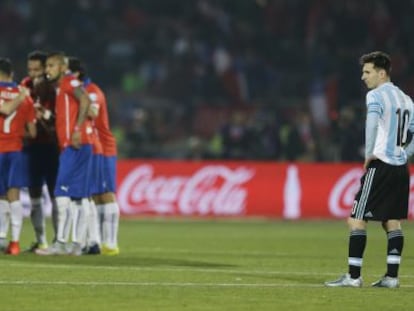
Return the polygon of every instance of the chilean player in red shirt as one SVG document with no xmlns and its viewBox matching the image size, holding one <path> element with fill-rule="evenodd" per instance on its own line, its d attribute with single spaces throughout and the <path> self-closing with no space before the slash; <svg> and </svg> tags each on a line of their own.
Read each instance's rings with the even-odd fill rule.
<svg viewBox="0 0 414 311">
<path fill-rule="evenodd" d="M 37 118 L 37 134 L 36 138 L 27 140 L 23 152 L 27 159 L 28 171 L 28 186 L 31 202 L 31 220 L 36 236 L 36 242 L 33 243 L 30 249 L 32 251 L 37 248 L 47 248 L 47 243 L 45 225 L 45 218 L 43 213 L 42 198 L 42 188 L 45 183 L 52 203 L 52 220 L 55 237 L 56 238 L 57 221 L 56 202 L 54 198 L 54 191 L 57 174 L 59 159 L 59 152 L 55 129 L 55 118 L 54 114 L 55 106 L 55 90 L 53 84 L 46 79 L 45 70 L 47 52 L 36 50 L 28 54 L 27 61 L 27 66 L 28 76 L 22 80 L 21 85 L 30 89 L 32 99 L 35 103 L 36 114 Z"/>
<path fill-rule="evenodd" d="M 86 222 L 89 211 L 90 184 L 92 152 L 91 138 L 93 130 L 91 124 L 87 119 L 88 110 L 90 105 L 90 100 L 80 81 L 68 71 L 68 60 L 63 52 L 53 52 L 48 55 L 46 62 L 46 72 L 48 80 L 56 82 L 56 106 L 55 110 L 56 120 L 56 131 L 60 150 L 58 174 L 54 193 L 56 198 L 58 219 L 57 228 L 57 238 L 55 243 L 45 251 L 37 248 L 36 253 L 41 255 L 66 254 L 70 251 L 74 255 L 81 255 L 81 243 L 85 240 L 86 228 Z M 72 249 L 68 249 L 70 229 L 72 227 Z"/>
<path fill-rule="evenodd" d="M 119 214 L 119 207 L 116 198 L 116 163 L 117 151 L 115 138 L 110 130 L 106 99 L 104 94 L 101 89 L 86 76 L 85 69 L 77 57 L 69 57 L 69 70 L 83 82 L 84 86 L 91 100 L 91 105 L 89 111 L 89 115 L 93 120 L 94 127 L 97 131 L 98 137 L 102 147 L 102 155 L 96 155 L 95 165 L 97 163 L 100 173 L 96 178 L 92 192 L 93 196 L 93 201 L 95 202 L 99 217 L 93 215 L 93 207 L 91 211 L 92 218 L 90 224 L 92 235 L 92 245 L 90 245 L 90 253 L 93 253 L 93 241 L 102 239 L 102 244 L 101 251 L 103 255 L 119 255 L 118 238 Z M 99 225 L 101 230 L 94 230 L 95 219 L 99 219 Z M 102 237 L 94 238 L 95 231 L 102 232 Z"/>
<path fill-rule="evenodd" d="M 23 137 L 26 135 L 30 137 L 36 137 L 36 122 L 34 106 L 27 89 L 23 88 L 19 89 L 18 85 L 12 81 L 13 74 L 11 61 L 2 57 L 0 60 L 0 173 L 0 244 L 4 244 L 6 238 L 10 219 L 11 227 L 11 240 L 5 252 L 11 255 L 18 255 L 20 252 L 19 240 L 23 221 L 23 214 L 22 205 L 20 201 L 20 188 L 25 187 L 24 174 L 25 174 L 22 163 L 22 157 Z"/>
</svg>

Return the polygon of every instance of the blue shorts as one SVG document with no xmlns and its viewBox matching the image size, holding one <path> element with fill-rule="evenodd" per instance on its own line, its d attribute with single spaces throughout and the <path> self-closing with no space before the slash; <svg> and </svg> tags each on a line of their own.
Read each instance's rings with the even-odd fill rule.
<svg viewBox="0 0 414 311">
<path fill-rule="evenodd" d="M 115 193 L 116 191 L 116 167 L 117 157 L 115 156 L 103 156 L 103 179 L 106 192 L 111 192 Z"/>
<path fill-rule="evenodd" d="M 57 144 L 51 143 L 37 143 L 35 144 L 30 144 L 23 149 L 23 156 L 27 166 L 27 181 L 26 183 L 28 187 L 42 187 L 46 183 L 49 189 L 54 189 L 57 176 L 59 161 L 59 150 Z"/>
<path fill-rule="evenodd" d="M 25 186 L 24 169 L 22 152 L 18 151 L 19 152 L 10 152 L 0 153 L 0 195 L 5 196 L 9 188 L 22 188 Z"/>
<path fill-rule="evenodd" d="M 92 165 L 91 166 L 92 158 L 92 145 L 82 145 L 80 149 L 76 149 L 70 146 L 62 150 L 59 159 L 59 166 L 57 179 L 54 193 L 56 197 L 61 196 L 67 196 L 75 199 L 86 198 L 90 196 L 90 180 Z"/>
<path fill-rule="evenodd" d="M 92 163 L 91 190 L 91 194 L 95 195 L 100 194 L 107 192 L 105 188 L 105 185 L 103 179 L 103 156 L 98 154 L 93 154 L 92 159 Z"/>
</svg>

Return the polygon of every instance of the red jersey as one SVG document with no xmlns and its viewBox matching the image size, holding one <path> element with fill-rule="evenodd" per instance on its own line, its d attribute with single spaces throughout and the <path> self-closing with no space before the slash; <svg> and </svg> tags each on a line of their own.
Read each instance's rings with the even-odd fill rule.
<svg viewBox="0 0 414 311">
<path fill-rule="evenodd" d="M 27 97 L 12 114 L 7 116 L 0 113 L 0 152 L 13 152 L 22 150 L 23 143 L 23 139 L 25 132 L 25 126 L 27 123 L 36 122 L 34 105 L 31 98 Z M 18 96 L 19 92 L 17 84 L 13 82 L 0 82 L 0 105 L 7 105 L 8 102 Z"/>
<path fill-rule="evenodd" d="M 59 145 L 61 149 L 71 145 L 71 137 L 77 121 L 79 110 L 79 103 L 73 91 L 82 84 L 75 76 L 69 74 L 64 76 L 60 82 L 56 91 L 56 107 L 55 111 L 56 115 L 56 131 Z M 81 144 L 92 144 L 92 135 L 93 131 L 91 121 L 86 120 L 81 128 Z"/>
<path fill-rule="evenodd" d="M 20 84 L 26 88 L 30 89 L 31 96 L 34 102 L 41 105 L 43 109 L 50 111 L 50 117 L 47 119 L 43 118 L 41 122 L 37 122 L 37 134 L 35 138 L 27 140 L 30 143 L 51 143 L 56 142 L 55 121 L 54 115 L 55 107 L 55 90 L 53 86 L 50 82 L 45 79 L 39 83 L 35 86 L 32 79 L 29 77 L 25 77 Z M 46 125 L 47 129 L 44 129 Z"/>
<path fill-rule="evenodd" d="M 98 110 L 98 116 L 94 120 L 94 124 L 97 131 L 99 139 L 102 145 L 103 155 L 108 156 L 116 156 L 117 154 L 116 141 L 110 129 L 109 122 L 106 99 L 103 92 L 96 84 L 91 82 L 90 79 L 85 79 L 84 84 L 85 88 L 88 93 L 92 103 Z"/>
</svg>

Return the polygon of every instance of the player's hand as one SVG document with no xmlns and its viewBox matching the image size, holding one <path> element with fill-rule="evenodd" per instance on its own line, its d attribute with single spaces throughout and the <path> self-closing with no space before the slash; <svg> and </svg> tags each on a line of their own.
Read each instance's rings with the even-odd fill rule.
<svg viewBox="0 0 414 311">
<path fill-rule="evenodd" d="M 75 130 L 72 134 L 71 140 L 71 144 L 73 148 L 79 149 L 81 146 L 81 132 L 79 130 Z"/>
</svg>

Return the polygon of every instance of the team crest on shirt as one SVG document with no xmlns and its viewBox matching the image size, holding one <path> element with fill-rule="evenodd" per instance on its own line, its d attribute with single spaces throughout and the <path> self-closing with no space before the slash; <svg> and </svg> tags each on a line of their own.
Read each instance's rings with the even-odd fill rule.
<svg viewBox="0 0 414 311">
<path fill-rule="evenodd" d="M 90 100 L 94 102 L 97 101 L 97 94 L 95 93 L 89 93 L 89 98 L 92 99 Z"/>
<path fill-rule="evenodd" d="M 80 81 L 76 79 L 72 79 L 70 82 L 70 85 L 75 88 L 75 87 L 79 87 L 81 84 L 81 82 Z"/>
</svg>

